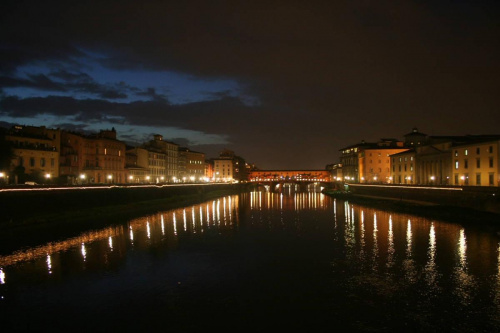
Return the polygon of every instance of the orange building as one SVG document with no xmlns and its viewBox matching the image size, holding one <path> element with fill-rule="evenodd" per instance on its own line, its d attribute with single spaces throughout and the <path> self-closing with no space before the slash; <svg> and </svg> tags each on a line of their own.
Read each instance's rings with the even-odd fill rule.
<svg viewBox="0 0 500 333">
<path fill-rule="evenodd" d="M 364 141 L 358 144 L 341 149 L 342 152 L 341 161 L 343 172 L 344 180 L 348 182 L 363 183 L 390 183 L 392 178 L 391 173 L 391 160 L 389 156 L 409 150 L 403 147 L 403 142 L 393 139 L 382 139 L 376 143 L 368 143 Z"/>
<path fill-rule="evenodd" d="M 126 144 L 116 139 L 116 132 L 113 128 L 112 130 L 101 130 L 98 134 L 87 136 L 80 134 L 66 132 L 62 132 L 61 139 L 62 143 L 61 168 L 64 172 L 63 175 L 67 176 L 69 182 L 100 183 L 123 183 L 127 182 L 127 170 L 125 169 L 126 151 Z"/>
</svg>

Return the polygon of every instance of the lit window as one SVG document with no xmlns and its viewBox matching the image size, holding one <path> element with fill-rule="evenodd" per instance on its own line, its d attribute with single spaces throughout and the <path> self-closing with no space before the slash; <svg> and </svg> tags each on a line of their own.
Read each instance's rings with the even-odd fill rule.
<svg viewBox="0 0 500 333">
<path fill-rule="evenodd" d="M 458 169 L 459 167 L 459 163 L 457 159 L 455 162 L 455 169 Z"/>
<path fill-rule="evenodd" d="M 465 149 L 464 154 L 465 155 L 467 156 L 468 154 L 468 149 Z"/>
</svg>

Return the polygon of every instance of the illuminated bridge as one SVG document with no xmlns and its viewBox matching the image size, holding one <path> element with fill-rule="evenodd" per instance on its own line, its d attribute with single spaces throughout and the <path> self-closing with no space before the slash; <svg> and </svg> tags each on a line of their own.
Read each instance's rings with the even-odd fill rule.
<svg viewBox="0 0 500 333">
<path fill-rule="evenodd" d="M 269 187 L 273 190 L 277 188 L 281 189 L 285 186 L 290 185 L 294 185 L 303 188 L 307 186 L 311 186 L 317 184 L 331 182 L 332 180 L 330 171 L 324 170 L 260 170 L 256 171 L 251 171 L 248 178 L 250 182 L 258 183 Z"/>
</svg>

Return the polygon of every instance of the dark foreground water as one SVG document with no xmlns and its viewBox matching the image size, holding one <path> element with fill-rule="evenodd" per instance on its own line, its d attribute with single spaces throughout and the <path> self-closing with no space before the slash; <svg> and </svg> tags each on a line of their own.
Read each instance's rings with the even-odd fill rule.
<svg viewBox="0 0 500 333">
<path fill-rule="evenodd" d="M 196 331 L 207 330 L 230 331 L 267 330 L 374 331 L 424 331 L 491 332 L 500 331 L 500 248 L 498 235 L 481 229 L 412 216 L 385 212 L 332 199 L 319 193 L 289 193 L 257 192 L 225 197 L 197 205 L 132 220 L 126 225 L 92 231 L 77 237 L 0 257 L 0 331 L 29 330 L 68 331 Z"/>
</svg>

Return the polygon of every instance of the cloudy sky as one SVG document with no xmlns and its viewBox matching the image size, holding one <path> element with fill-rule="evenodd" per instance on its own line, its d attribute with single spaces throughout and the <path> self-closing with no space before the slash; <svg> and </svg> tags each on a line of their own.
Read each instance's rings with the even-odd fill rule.
<svg viewBox="0 0 500 333">
<path fill-rule="evenodd" d="M 158 1 L 37 1 L 2 1 L 0 13 L 0 125 L 42 125 L 82 131 L 116 128 L 120 139 L 130 143 L 147 141 L 153 133 L 162 134 L 166 139 L 214 157 L 226 147 L 263 169 L 323 169 L 327 163 L 338 163 L 339 149 L 363 140 L 372 141 L 389 137 L 400 138 L 414 127 L 431 135 L 500 134 L 500 50 L 499 1 L 464 0 L 290 1 Z"/>
</svg>

